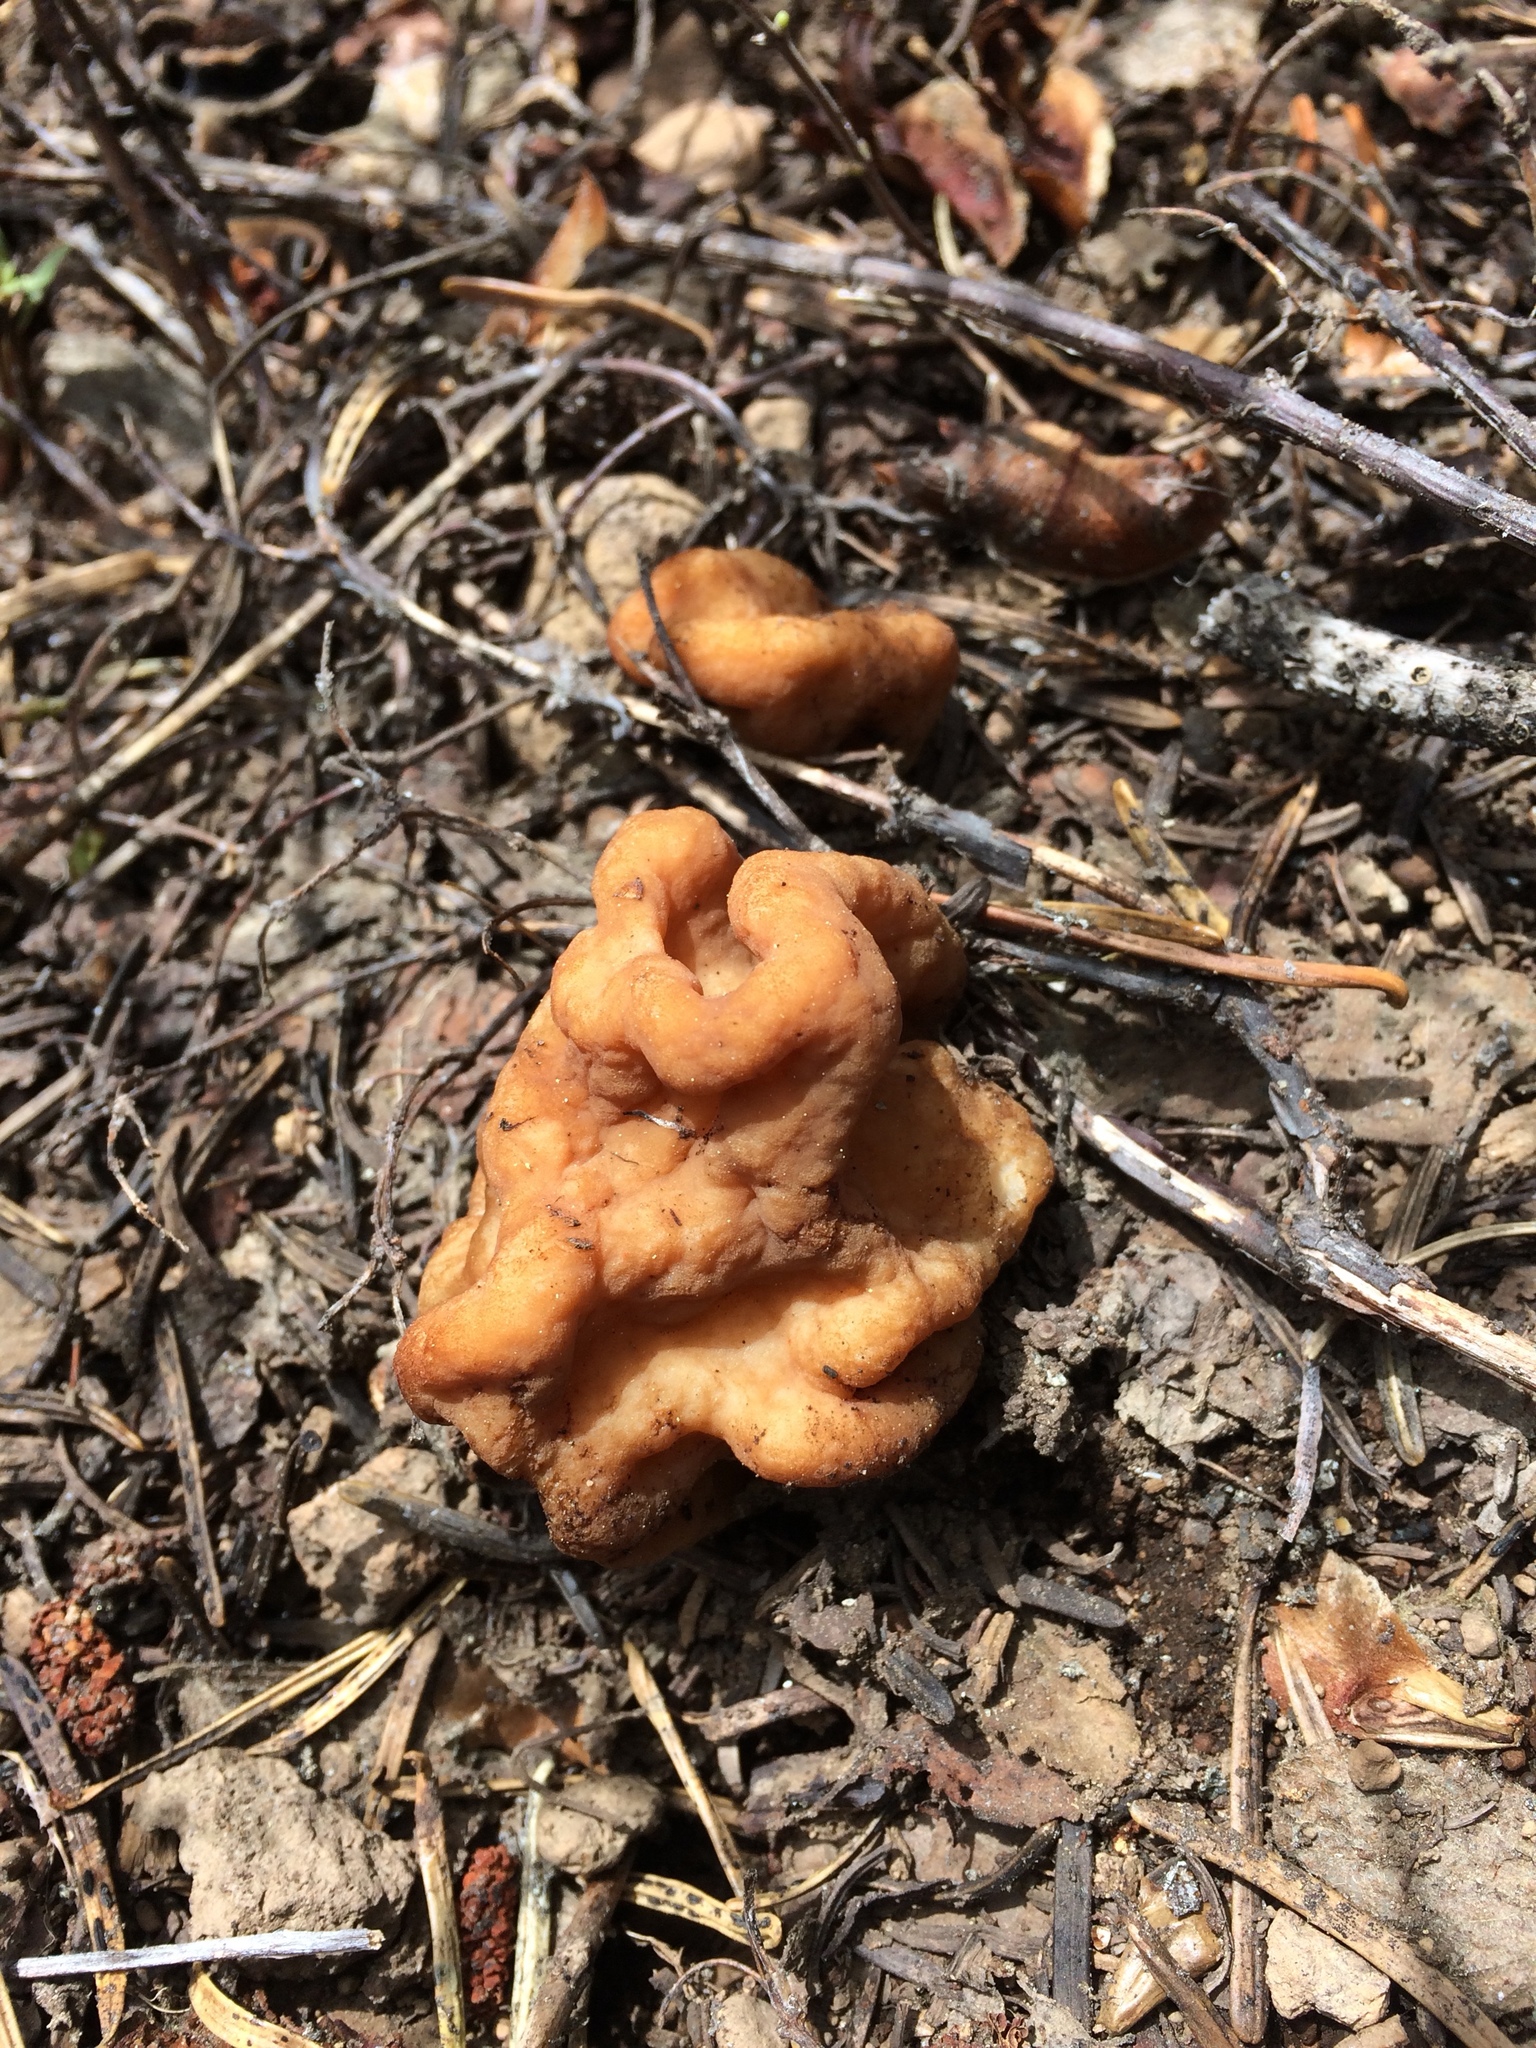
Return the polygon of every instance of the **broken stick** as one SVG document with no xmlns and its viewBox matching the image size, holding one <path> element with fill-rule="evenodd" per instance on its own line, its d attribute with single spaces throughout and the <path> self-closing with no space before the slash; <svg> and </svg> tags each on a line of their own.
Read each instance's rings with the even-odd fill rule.
<svg viewBox="0 0 1536 2048">
<path fill-rule="evenodd" d="M 1215 596 L 1202 615 L 1196 641 L 1286 688 L 1382 719 L 1384 723 L 1513 753 L 1528 748 L 1536 733 L 1536 668 L 1495 660 L 1480 660 L 1448 648 L 1413 641 L 1331 614 L 1273 578 L 1254 574 Z"/>
<path fill-rule="evenodd" d="M 1374 1965 L 1429 2011 L 1468 2048 L 1510 2048 L 1508 2036 L 1445 1976 L 1430 1966 L 1411 1942 L 1305 1869 L 1275 1853 L 1247 1848 L 1233 1833 L 1203 1821 L 1192 1808 L 1160 1799 L 1132 1801 L 1131 1814 L 1137 1824 L 1267 1893 Z"/>
</svg>

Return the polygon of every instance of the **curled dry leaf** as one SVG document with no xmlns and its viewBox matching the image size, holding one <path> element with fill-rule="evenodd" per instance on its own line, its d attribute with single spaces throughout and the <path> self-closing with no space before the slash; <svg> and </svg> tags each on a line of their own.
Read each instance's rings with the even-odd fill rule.
<svg viewBox="0 0 1536 2048">
<path fill-rule="evenodd" d="M 1021 249 L 1028 219 L 1028 198 L 1016 175 L 1006 143 L 990 124 L 984 102 L 973 88 L 959 80 L 940 77 L 895 107 L 889 125 L 894 142 L 915 164 L 932 190 L 946 197 L 955 213 L 974 231 L 998 267 L 1010 266 Z"/>
<path fill-rule="evenodd" d="M 573 197 L 558 227 L 536 262 L 528 281 L 537 287 L 563 291 L 575 286 L 589 257 L 608 240 L 611 216 L 602 189 L 590 172 L 584 169 Z M 479 339 L 483 342 L 505 336 L 531 344 L 537 342 L 545 354 L 555 354 L 589 331 L 590 322 L 565 312 L 498 303 L 488 314 Z M 451 280 L 459 284 L 472 284 L 477 280 Z"/>
<path fill-rule="evenodd" d="M 1071 235 L 1078 235 L 1092 222 L 1108 187 L 1115 139 L 1100 89 L 1086 73 L 1071 64 L 1055 61 L 1048 69 L 1040 92 L 1028 114 L 1028 142 L 1022 172 L 1025 185 Z"/>
<path fill-rule="evenodd" d="M 1041 420 L 1002 432 L 961 435 L 940 451 L 900 461 L 881 470 L 909 502 L 989 536 L 1000 557 L 1043 574 L 1103 582 L 1128 582 L 1166 569 L 1202 544 L 1226 519 L 1231 500 L 1217 461 L 1202 448 L 1182 456 L 1154 453 L 1103 455 L 1078 434 Z"/>
<path fill-rule="evenodd" d="M 1412 49 L 1404 46 L 1376 53 L 1372 65 L 1382 90 L 1403 112 L 1414 127 L 1445 137 L 1455 136 L 1465 124 L 1477 105 L 1478 95 L 1449 72 L 1436 72 Z"/>
<path fill-rule="evenodd" d="M 772 111 L 762 106 L 744 106 L 719 97 L 686 102 L 660 117 L 635 141 L 632 152 L 645 169 L 657 175 L 688 180 L 704 197 L 751 187 L 762 174 L 764 139 L 773 121 Z"/>
<path fill-rule="evenodd" d="M 1210 1909 L 1199 1882 L 1189 1864 L 1179 1859 L 1141 1882 L 1137 1903 L 1144 1920 L 1163 1940 L 1171 1956 L 1187 1975 L 1199 1981 L 1222 1961 L 1223 1937 L 1211 1921 Z M 1128 1943 L 1105 1987 L 1098 2013 L 1100 2027 L 1108 2034 L 1127 2033 L 1157 2007 L 1167 1994 L 1134 1945 Z"/>
<path fill-rule="evenodd" d="M 1430 1748 L 1500 1749 L 1515 1741 L 1521 1725 L 1515 1716 L 1498 1707 L 1468 1715 L 1460 1685 L 1433 1664 L 1394 1610 L 1378 1580 L 1332 1551 L 1320 1570 L 1314 1608 L 1276 1606 L 1271 1622 L 1289 1657 L 1304 1668 L 1318 1694 L 1329 1725 L 1338 1733 Z M 1289 1701 L 1280 1663 L 1272 1645 L 1266 1650 L 1264 1671 L 1272 1692 L 1284 1706 Z"/>
</svg>

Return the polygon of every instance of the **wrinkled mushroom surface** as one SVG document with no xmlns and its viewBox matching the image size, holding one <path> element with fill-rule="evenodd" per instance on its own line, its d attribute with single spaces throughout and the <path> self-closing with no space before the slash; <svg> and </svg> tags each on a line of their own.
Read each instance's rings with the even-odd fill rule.
<svg viewBox="0 0 1536 2048">
<path fill-rule="evenodd" d="M 555 1541 L 571 1553 L 605 1560 L 690 1540 L 734 1460 L 767 1480 L 821 1488 L 883 1472 L 909 1459 L 962 1402 L 979 1364 L 979 1299 L 1022 1236 L 1053 1175 L 1048 1153 L 1020 1106 L 917 1032 L 936 1028 L 966 976 L 961 941 L 914 879 L 878 860 L 827 853 L 759 853 L 745 862 L 707 814 L 684 809 L 639 815 L 619 830 L 594 873 L 597 924 L 573 941 L 496 1087 L 482 1126 L 468 1214 L 448 1229 L 422 1280 L 419 1315 L 397 1348 L 398 1383 L 419 1415 L 456 1425 L 489 1465 L 537 1485 Z"/>
<path fill-rule="evenodd" d="M 748 744 L 789 756 L 827 753 L 854 742 L 886 742 L 902 752 L 913 753 L 934 727 L 958 672 L 958 648 L 951 628 L 926 610 L 893 603 L 857 610 L 830 610 L 813 581 L 791 564 L 762 550 L 696 548 L 661 561 L 651 580 L 657 607 L 681 662 L 702 698 L 725 711 Z M 635 590 L 614 611 L 608 634 L 611 654 L 634 680 L 646 680 L 637 658 L 666 670 L 643 590 Z"/>
</svg>

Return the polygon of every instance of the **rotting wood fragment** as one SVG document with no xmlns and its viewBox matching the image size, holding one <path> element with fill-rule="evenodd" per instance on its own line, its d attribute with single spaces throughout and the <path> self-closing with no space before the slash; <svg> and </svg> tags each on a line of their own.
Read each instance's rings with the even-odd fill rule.
<svg viewBox="0 0 1536 2048">
<path fill-rule="evenodd" d="M 1307 697 L 1321 698 L 1389 724 L 1503 751 L 1521 752 L 1536 738 L 1536 668 L 1414 641 L 1332 614 L 1274 578 L 1250 575 L 1214 597 L 1200 618 L 1200 642 L 1245 667 Z"/>
</svg>

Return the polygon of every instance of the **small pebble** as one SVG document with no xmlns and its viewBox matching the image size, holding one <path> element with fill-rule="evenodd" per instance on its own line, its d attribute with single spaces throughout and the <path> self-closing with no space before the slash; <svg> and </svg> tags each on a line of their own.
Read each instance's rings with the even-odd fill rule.
<svg viewBox="0 0 1536 2048">
<path fill-rule="evenodd" d="M 1496 1623 L 1480 1609 L 1469 1608 L 1462 1615 L 1460 1625 L 1463 1648 L 1474 1659 L 1490 1659 L 1499 1655 L 1502 1642 L 1500 1631 Z"/>
<path fill-rule="evenodd" d="M 1352 1782 L 1361 1792 L 1373 1793 L 1387 1790 L 1398 1783 L 1402 1775 L 1401 1762 L 1385 1744 L 1368 1739 L 1358 1743 L 1349 1755 L 1347 1767 Z"/>
<path fill-rule="evenodd" d="M 1526 1750 L 1516 1747 L 1503 1750 L 1499 1754 L 1500 1765 L 1508 1772 L 1517 1773 L 1525 1768 L 1527 1761 Z"/>
</svg>

